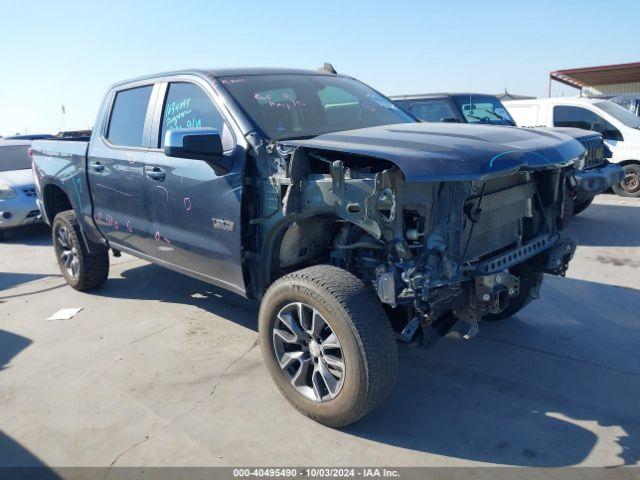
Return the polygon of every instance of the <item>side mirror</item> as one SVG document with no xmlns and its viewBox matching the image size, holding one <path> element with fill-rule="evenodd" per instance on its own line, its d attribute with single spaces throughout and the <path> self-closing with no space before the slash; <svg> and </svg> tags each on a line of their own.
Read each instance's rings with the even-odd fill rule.
<svg viewBox="0 0 640 480">
<path fill-rule="evenodd" d="M 222 159 L 223 155 L 223 150 L 221 137 L 217 129 L 211 128 L 186 128 L 182 129 L 170 129 L 165 133 L 164 152 L 166 156 L 171 157 L 194 159 L 209 161 L 217 161 Z"/>
</svg>

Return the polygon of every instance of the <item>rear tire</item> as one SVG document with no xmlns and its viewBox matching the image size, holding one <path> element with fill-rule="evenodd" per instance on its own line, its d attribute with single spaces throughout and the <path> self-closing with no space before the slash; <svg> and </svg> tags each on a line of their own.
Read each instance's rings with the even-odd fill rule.
<svg viewBox="0 0 640 480">
<path fill-rule="evenodd" d="M 54 248 L 61 272 L 70 286 L 79 291 L 87 291 L 102 285 L 108 277 L 109 265 L 108 247 L 102 245 L 92 244 L 90 253 L 82 236 L 75 212 L 70 210 L 61 212 L 55 216 L 52 227 L 52 233 Z"/>
<path fill-rule="evenodd" d="M 640 164 L 632 163 L 621 166 L 625 175 L 623 180 L 618 184 L 612 186 L 613 191 L 618 195 L 624 197 L 640 197 Z"/>
<path fill-rule="evenodd" d="M 285 398 L 300 412 L 318 422 L 331 427 L 341 427 L 355 422 L 381 403 L 394 388 L 398 367 L 397 348 L 390 323 L 376 294 L 359 279 L 347 271 L 328 265 L 318 265 L 288 274 L 272 284 L 263 298 L 259 316 L 259 332 L 263 357 L 270 375 Z M 338 367 L 331 371 L 332 378 L 323 369 L 325 365 Z"/>
<path fill-rule="evenodd" d="M 0 241 L 4 241 L 5 239 L 5 231 L 2 229 L 0 229 Z"/>
<path fill-rule="evenodd" d="M 594 197 L 592 197 L 587 200 L 578 203 L 574 203 L 573 211 L 573 215 L 575 216 L 581 213 L 589 207 L 592 203 L 594 199 Z"/>
<path fill-rule="evenodd" d="M 520 286 L 518 296 L 510 300 L 506 309 L 499 313 L 495 314 L 488 314 L 482 317 L 482 320 L 491 321 L 501 321 L 511 317 L 519 312 L 529 304 L 533 298 L 532 294 L 538 289 L 543 279 L 543 274 L 539 272 L 529 272 L 520 276 Z"/>
</svg>

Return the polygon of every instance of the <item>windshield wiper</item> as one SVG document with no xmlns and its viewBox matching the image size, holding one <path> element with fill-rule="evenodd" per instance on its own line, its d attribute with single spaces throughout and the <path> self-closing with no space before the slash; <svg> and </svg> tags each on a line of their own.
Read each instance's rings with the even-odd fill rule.
<svg viewBox="0 0 640 480">
<path fill-rule="evenodd" d="M 503 121 L 508 121 L 505 118 L 498 114 L 492 111 L 488 110 L 486 110 L 486 112 L 491 114 L 498 118 L 499 119 Z"/>
<path fill-rule="evenodd" d="M 484 121 L 486 119 L 470 114 L 466 114 L 465 116 L 476 119 L 480 121 Z"/>
</svg>

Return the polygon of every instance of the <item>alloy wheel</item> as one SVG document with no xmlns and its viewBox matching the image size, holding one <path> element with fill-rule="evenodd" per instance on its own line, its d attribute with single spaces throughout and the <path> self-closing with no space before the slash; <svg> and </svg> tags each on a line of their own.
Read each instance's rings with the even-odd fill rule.
<svg viewBox="0 0 640 480">
<path fill-rule="evenodd" d="M 335 398 L 341 390 L 346 372 L 342 348 L 339 339 L 325 318 L 313 307 L 301 302 L 286 304 L 279 312 L 272 332 L 274 349 L 280 367 L 294 388 L 305 397 L 314 401 L 323 402 Z"/>
<path fill-rule="evenodd" d="M 629 172 L 628 170 L 625 177 L 621 183 L 622 188 L 626 193 L 631 194 L 637 194 L 640 190 L 640 175 L 633 171 Z"/>
<path fill-rule="evenodd" d="M 60 227 L 57 232 L 56 237 L 56 241 L 58 248 L 60 261 L 69 275 L 75 278 L 79 273 L 80 266 L 78 250 L 72 243 L 67 228 L 63 227 Z"/>
</svg>

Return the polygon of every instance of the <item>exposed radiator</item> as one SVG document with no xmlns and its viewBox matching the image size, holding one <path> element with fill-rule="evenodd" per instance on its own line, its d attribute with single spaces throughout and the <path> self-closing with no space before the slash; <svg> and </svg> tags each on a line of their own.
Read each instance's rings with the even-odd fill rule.
<svg viewBox="0 0 640 480">
<path fill-rule="evenodd" d="M 465 204 L 465 212 L 475 212 L 480 204 L 480 212 L 476 217 L 475 226 L 470 218 L 466 217 L 462 238 L 461 253 L 463 253 L 470 233 L 471 234 L 464 260 L 478 258 L 497 251 L 518 241 L 520 233 L 520 219 L 532 216 L 532 198 L 536 190 L 532 183 L 528 182 L 484 195 L 480 201 L 480 197 L 469 198 Z M 470 230 L 473 224 L 473 231 Z"/>
</svg>

